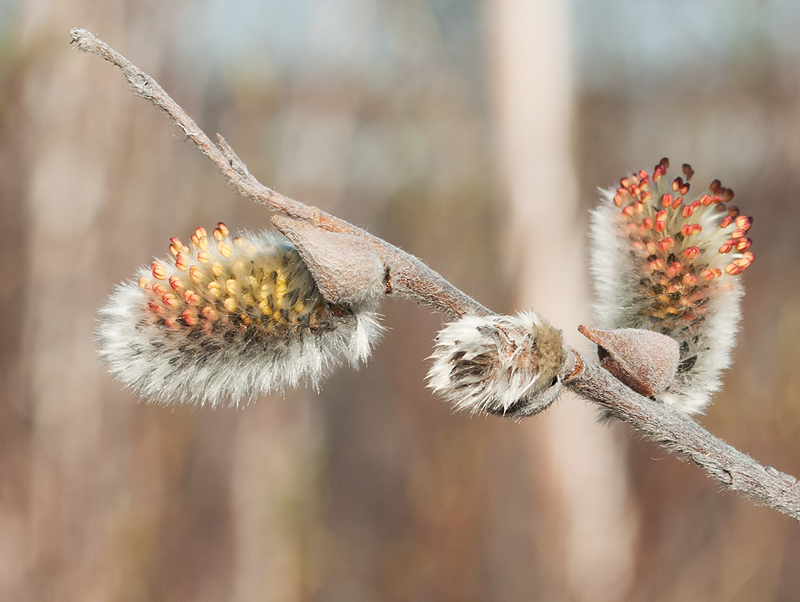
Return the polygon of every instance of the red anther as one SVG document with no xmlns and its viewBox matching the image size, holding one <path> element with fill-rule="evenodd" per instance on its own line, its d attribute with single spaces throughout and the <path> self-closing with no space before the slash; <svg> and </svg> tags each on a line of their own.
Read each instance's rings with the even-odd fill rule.
<svg viewBox="0 0 800 602">
<path fill-rule="evenodd" d="M 169 277 L 169 283 L 172 289 L 178 292 L 182 291 L 185 287 L 185 285 L 181 279 L 174 275 Z"/>
<path fill-rule="evenodd" d="M 623 200 L 621 195 L 620 194 L 616 194 L 613 198 L 613 202 L 617 207 L 621 207 L 623 203 Z M 222 238 L 218 238 L 217 240 L 222 240 Z M 215 235 L 217 231 L 215 229 Z"/>
<path fill-rule="evenodd" d="M 681 187 L 682 187 L 683 183 L 682 177 L 678 177 L 673 180 L 672 185 L 672 189 L 674 192 L 678 192 Z"/>
<path fill-rule="evenodd" d="M 167 287 L 160 283 L 156 283 L 152 286 L 152 290 L 155 295 L 160 296 L 170 291 Z"/>
<path fill-rule="evenodd" d="M 733 275 L 738 275 L 742 273 L 743 269 L 735 264 L 732 263 L 725 266 L 724 270 L 726 274 Z"/>
<path fill-rule="evenodd" d="M 642 242 L 638 240 L 631 241 L 631 245 L 634 249 L 639 250 L 644 250 L 645 246 Z"/>
<path fill-rule="evenodd" d="M 182 271 L 187 271 L 189 264 L 189 260 L 187 255 L 181 251 L 176 254 L 175 264 L 178 269 Z"/>
<path fill-rule="evenodd" d="M 655 224 L 654 228 L 656 232 L 662 232 L 666 229 L 666 225 L 665 221 L 660 221 L 660 220 L 655 222 Z"/>
<path fill-rule="evenodd" d="M 655 244 L 651 241 L 647 241 L 646 244 L 646 248 L 648 255 L 652 255 L 656 254 L 657 250 L 658 250 Z"/>
<path fill-rule="evenodd" d="M 734 248 L 735 242 L 733 239 L 729 239 L 717 250 L 721 254 L 725 254 L 729 252 Z"/>
<path fill-rule="evenodd" d="M 193 326 L 197 325 L 199 321 L 198 316 L 195 312 L 188 310 L 184 310 L 181 315 L 181 317 L 185 323 L 189 326 Z"/>
<path fill-rule="evenodd" d="M 712 280 L 717 277 L 721 276 L 721 270 L 717 267 L 704 270 L 700 275 L 707 280 Z"/>
<path fill-rule="evenodd" d="M 181 302 L 178 299 L 173 293 L 167 292 L 162 295 L 162 302 L 168 307 L 174 309 L 180 306 Z"/>
<path fill-rule="evenodd" d="M 685 224 L 681 229 L 681 234 L 685 237 L 692 235 L 694 232 L 694 224 Z"/>
<path fill-rule="evenodd" d="M 180 325 L 175 318 L 167 318 L 164 322 L 167 327 L 172 330 L 180 330 Z"/>
<path fill-rule="evenodd" d="M 674 278 L 678 274 L 681 272 L 683 266 L 678 262 L 673 262 L 667 269 L 667 274 L 670 278 Z"/>
<path fill-rule="evenodd" d="M 745 232 L 742 230 L 737 229 L 733 231 L 730 235 L 731 238 L 735 240 L 738 239 L 742 238 L 745 236 Z"/>
<path fill-rule="evenodd" d="M 682 214 L 683 218 L 687 218 L 691 217 L 694 213 L 696 211 L 697 207 L 694 203 L 694 202 L 682 208 Z"/>
<path fill-rule="evenodd" d="M 660 250 L 665 253 L 672 249 L 674 245 L 674 238 L 670 237 L 667 237 L 660 241 L 658 245 Z"/>
<path fill-rule="evenodd" d="M 641 191 L 637 183 L 636 185 L 632 185 L 629 190 L 630 190 L 630 194 L 635 197 L 639 197 L 641 193 Z"/>
<path fill-rule="evenodd" d="M 747 268 L 751 263 L 751 262 L 749 258 L 742 257 L 733 261 L 733 263 L 743 269 L 743 270 Z"/>
<path fill-rule="evenodd" d="M 683 253 L 684 256 L 689 259 L 693 259 L 700 255 L 700 249 L 696 246 L 691 246 L 684 250 Z"/>
<path fill-rule="evenodd" d="M 668 207 L 672 205 L 674 198 L 672 194 L 667 193 L 662 196 L 662 200 L 661 202 L 663 207 Z"/>
<path fill-rule="evenodd" d="M 753 262 L 755 258 L 753 253 L 748 251 L 744 253 L 743 254 L 743 258 L 748 258 L 751 263 Z"/>
<path fill-rule="evenodd" d="M 183 293 L 183 298 L 186 303 L 190 305 L 195 305 L 195 306 L 200 304 L 201 300 L 200 296 L 194 291 L 190 289 L 186 289 Z"/>
<path fill-rule="evenodd" d="M 627 189 L 630 187 L 631 183 L 629 178 L 623 178 L 620 180 L 620 184 L 622 188 Z"/>
<path fill-rule="evenodd" d="M 672 208 L 674 209 L 678 209 L 676 208 L 680 207 L 683 202 L 683 197 L 678 197 L 673 201 Z"/>
<path fill-rule="evenodd" d="M 202 315 L 208 320 L 213 321 L 219 317 L 217 311 L 211 306 L 204 306 L 201 311 Z"/>
<path fill-rule="evenodd" d="M 742 238 L 737 240 L 735 246 L 736 250 L 741 252 L 747 250 L 751 246 L 752 242 L 749 238 Z"/>
<path fill-rule="evenodd" d="M 649 262 L 648 266 L 651 271 L 659 271 L 664 269 L 664 262 L 661 258 L 657 258 Z"/>
<path fill-rule="evenodd" d="M 643 181 L 647 181 L 649 179 L 649 175 L 647 171 L 645 170 L 640 170 L 638 173 L 639 178 Z"/>
<path fill-rule="evenodd" d="M 645 229 L 650 230 L 654 229 L 653 228 L 653 221 L 652 219 L 648 217 L 649 218 L 644 218 L 642 225 L 643 225 Z"/>
<path fill-rule="evenodd" d="M 143 276 L 138 279 L 138 285 L 143 289 L 148 290 L 152 290 L 152 285 L 150 284 L 150 280 L 147 276 Z"/>
<path fill-rule="evenodd" d="M 685 274 L 682 279 L 682 283 L 686 286 L 696 286 L 698 282 L 698 281 L 697 277 L 693 274 Z"/>
<path fill-rule="evenodd" d="M 635 211 L 633 205 L 629 205 L 624 208 L 623 208 L 622 212 L 625 216 L 629 217 L 633 216 Z"/>
<path fill-rule="evenodd" d="M 748 216 L 744 215 L 740 215 L 736 217 L 736 224 L 737 228 L 743 231 L 747 231 L 751 227 L 752 223 L 752 218 Z"/>
<path fill-rule="evenodd" d="M 645 190 L 641 195 L 641 199 L 643 203 L 646 203 L 652 199 L 652 195 L 650 191 L 649 190 Z"/>
<path fill-rule="evenodd" d="M 701 205 L 705 206 L 709 206 L 711 203 L 711 196 L 707 194 L 703 194 L 698 201 Z"/>
<path fill-rule="evenodd" d="M 730 216 L 726 216 L 722 221 L 719 226 L 720 230 L 726 228 L 731 224 L 733 220 Z"/>
<path fill-rule="evenodd" d="M 159 280 L 165 280 L 167 276 L 166 275 L 166 270 L 165 266 L 158 261 L 153 261 L 151 267 L 152 273 L 155 278 Z"/>
<path fill-rule="evenodd" d="M 644 210 L 644 205 L 641 201 L 637 201 L 633 206 L 635 210 L 636 214 L 642 214 Z"/>
<path fill-rule="evenodd" d="M 681 195 L 685 195 L 689 192 L 690 188 L 690 184 L 687 182 L 680 187 L 679 191 Z"/>
</svg>

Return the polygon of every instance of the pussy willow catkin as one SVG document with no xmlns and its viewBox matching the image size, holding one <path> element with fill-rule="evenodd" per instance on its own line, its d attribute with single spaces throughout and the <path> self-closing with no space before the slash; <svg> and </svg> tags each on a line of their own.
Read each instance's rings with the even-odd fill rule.
<svg viewBox="0 0 800 602">
<path fill-rule="evenodd" d="M 280 391 L 307 379 L 313 386 L 343 359 L 355 366 L 366 360 L 381 331 L 372 305 L 334 305 L 325 301 L 296 249 L 283 236 L 272 232 L 231 234 L 221 222 L 209 236 L 205 228 L 197 228 L 188 246 L 175 237 L 171 239 L 169 260 L 155 260 L 149 268 L 141 267 L 135 279 L 120 285 L 100 312 L 102 320 L 97 332 L 101 355 L 114 375 L 148 400 L 163 402 L 181 401 L 200 404 L 238 403 L 272 391 Z"/>
<path fill-rule="evenodd" d="M 549 407 L 559 394 L 562 380 L 571 369 L 560 331 L 532 312 L 523 312 L 515 316 L 466 316 L 442 329 L 438 335 L 432 358 L 434 362 L 428 374 L 429 387 L 459 410 L 490 413 L 513 418 L 519 418 L 537 413 Z"/>
<path fill-rule="evenodd" d="M 729 203 L 735 194 L 715 180 L 699 194 L 689 195 L 694 172 L 689 165 L 683 165 L 680 177 L 668 177 L 669 161 L 663 158 L 650 174 L 643 170 L 621 179 L 619 188 L 604 191 L 599 207 L 592 214 L 592 248 L 591 261 L 597 297 L 595 309 L 597 323 L 602 329 L 637 328 L 655 331 L 673 338 L 681 345 L 678 373 L 663 395 L 663 401 L 689 413 L 702 411 L 713 393 L 720 389 L 720 372 L 728 367 L 740 316 L 741 285 L 739 276 L 754 260 L 747 234 L 753 221 Z"/>
</svg>

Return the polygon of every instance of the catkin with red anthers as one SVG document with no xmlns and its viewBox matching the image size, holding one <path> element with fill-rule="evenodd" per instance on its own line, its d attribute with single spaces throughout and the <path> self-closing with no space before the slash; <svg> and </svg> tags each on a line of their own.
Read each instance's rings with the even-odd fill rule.
<svg viewBox="0 0 800 602">
<path fill-rule="evenodd" d="M 663 158 L 650 174 L 643 170 L 622 179 L 618 188 L 604 191 L 599 207 L 592 214 L 592 245 L 591 262 L 597 296 L 595 310 L 598 327 L 608 329 L 635 328 L 654 331 L 672 337 L 680 345 L 680 359 L 676 376 L 660 398 L 689 414 L 702 411 L 719 388 L 721 372 L 730 365 L 730 355 L 738 328 L 742 290 L 739 276 L 754 260 L 747 234 L 753 221 L 729 203 L 735 194 L 715 180 L 700 194 L 689 195 L 694 172 L 689 165 L 682 165 L 682 176 L 668 177 L 669 160 Z"/>
</svg>

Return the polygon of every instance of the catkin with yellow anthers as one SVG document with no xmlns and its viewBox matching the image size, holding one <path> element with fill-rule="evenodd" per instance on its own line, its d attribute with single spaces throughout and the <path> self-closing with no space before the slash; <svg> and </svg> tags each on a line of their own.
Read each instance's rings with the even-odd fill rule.
<svg viewBox="0 0 800 602">
<path fill-rule="evenodd" d="M 280 391 L 307 379 L 316 387 L 323 376 L 344 359 L 355 366 L 366 360 L 382 328 L 377 324 L 374 304 L 334 305 L 326 302 L 297 250 L 282 236 L 271 232 L 257 234 L 239 233 L 233 241 L 226 226 L 220 222 L 209 237 L 205 228 L 196 229 L 189 248 L 173 237 L 170 246 L 171 260 L 155 260 L 149 268 L 141 268 L 135 279 L 119 286 L 101 312 L 102 322 L 97 332 L 101 353 L 112 373 L 145 398 L 165 403 L 176 401 L 215 405 L 227 400 L 235 404 L 272 391 Z"/>
</svg>

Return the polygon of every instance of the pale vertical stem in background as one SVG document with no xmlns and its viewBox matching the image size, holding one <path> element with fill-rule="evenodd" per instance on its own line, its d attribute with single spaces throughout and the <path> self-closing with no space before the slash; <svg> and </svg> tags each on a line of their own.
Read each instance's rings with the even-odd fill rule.
<svg viewBox="0 0 800 602">
<path fill-rule="evenodd" d="M 518 290 L 517 309 L 535 309 L 565 331 L 566 340 L 581 346 L 575 330 L 579 322 L 590 322 L 582 214 L 576 198 L 576 177 L 571 146 L 574 108 L 568 1 L 564 0 L 492 0 L 492 7 L 497 133 L 503 163 L 501 173 L 510 196 L 505 231 L 507 238 L 506 252 Z M 630 512 L 624 447 L 614 429 L 597 424 L 597 411 L 566 395 L 549 412 L 530 421 L 531 478 L 550 478 L 541 489 L 549 490 L 547 516 L 560 517 L 562 522 L 545 530 L 563 542 L 561 566 L 554 567 L 563 576 L 570 599 L 587 601 L 622 600 L 631 583 L 636 526 L 635 513 Z"/>
</svg>

